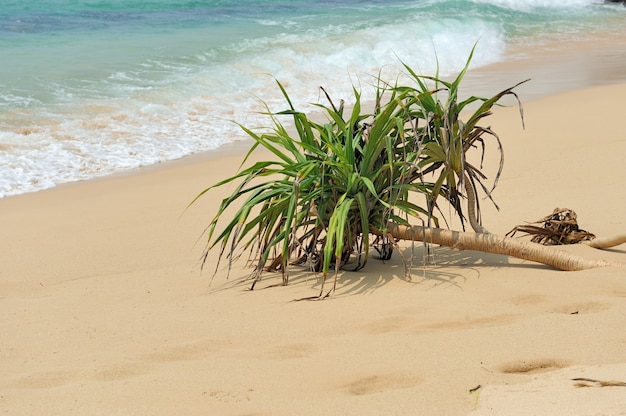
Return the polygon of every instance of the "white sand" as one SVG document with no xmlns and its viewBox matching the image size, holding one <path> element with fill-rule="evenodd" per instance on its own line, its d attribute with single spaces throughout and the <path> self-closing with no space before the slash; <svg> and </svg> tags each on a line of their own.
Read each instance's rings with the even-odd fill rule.
<svg viewBox="0 0 626 416">
<path fill-rule="evenodd" d="M 250 271 L 238 262 L 227 281 L 223 267 L 210 284 L 216 253 L 210 254 L 208 271 L 198 271 L 204 240 L 194 244 L 215 213 L 219 199 L 233 188 L 213 192 L 183 214 L 186 205 L 200 190 L 234 172 L 242 156 L 224 153 L 217 157 L 168 165 L 134 174 L 68 185 L 51 190 L 0 200 L 0 368 L 0 413 L 15 415 L 381 415 L 626 415 L 626 386 L 576 387 L 575 377 L 626 382 L 626 269 L 610 268 L 568 273 L 500 256 L 435 248 L 436 266 L 414 268 L 412 283 L 405 280 L 398 255 L 386 264 L 373 259 L 362 273 L 342 273 L 336 294 L 322 302 L 291 302 L 317 293 L 320 281 L 304 273 L 293 275 L 290 286 L 250 291 L 235 283 Z M 582 227 L 601 236 L 626 229 L 624 97 L 626 84 L 572 92 L 525 104 L 527 130 L 522 130 L 514 108 L 498 110 L 490 122 L 505 143 L 505 170 L 495 196 L 503 209 L 498 213 L 485 202 L 485 224 L 492 232 L 505 233 L 512 226 L 547 215 L 557 206 L 575 209 Z M 626 247 L 601 251 L 578 245 L 567 249 L 586 257 L 626 260 Z M 267 276 L 261 288 L 278 282 L 280 277 Z"/>
</svg>

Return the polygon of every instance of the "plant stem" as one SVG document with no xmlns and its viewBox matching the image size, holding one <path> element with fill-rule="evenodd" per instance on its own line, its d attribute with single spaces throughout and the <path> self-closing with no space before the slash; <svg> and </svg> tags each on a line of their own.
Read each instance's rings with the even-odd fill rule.
<svg viewBox="0 0 626 416">
<path fill-rule="evenodd" d="M 611 266 L 624 267 L 626 264 L 601 260 L 593 260 L 580 257 L 565 251 L 551 248 L 535 243 L 523 241 L 488 233 L 479 233 L 463 232 L 419 226 L 407 226 L 389 222 L 387 226 L 387 233 L 397 239 L 419 241 L 441 245 L 460 250 L 482 251 L 494 254 L 500 254 L 541 263 L 565 271 L 574 271 Z"/>
<path fill-rule="evenodd" d="M 597 238 L 591 240 L 583 241 L 582 243 L 591 247 L 599 249 L 604 249 L 614 247 L 621 244 L 626 243 L 626 232 L 621 234 L 615 235 L 607 237 Z"/>
</svg>

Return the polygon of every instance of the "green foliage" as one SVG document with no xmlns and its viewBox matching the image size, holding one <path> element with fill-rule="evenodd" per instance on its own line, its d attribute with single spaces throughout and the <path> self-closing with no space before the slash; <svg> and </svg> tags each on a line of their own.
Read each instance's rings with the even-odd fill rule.
<svg viewBox="0 0 626 416">
<path fill-rule="evenodd" d="M 436 77 L 417 75 L 409 66 L 404 65 L 415 85 L 391 85 L 380 80 L 375 87 L 376 99 L 371 112 L 363 111 L 360 93 L 354 88 L 352 110 L 336 106 L 327 94 L 328 105 L 319 105 L 328 120 L 320 124 L 295 109 L 283 84 L 277 82 L 289 108 L 278 113 L 266 112 L 274 124 L 270 132 L 258 133 L 240 126 L 255 142 L 244 160 L 244 164 L 259 145 L 273 153 L 273 160 L 259 162 L 204 190 L 194 201 L 215 187 L 234 182 L 238 184 L 232 194 L 223 200 L 216 215 L 208 228 L 208 245 L 205 255 L 219 244 L 221 258 L 226 254 L 231 262 L 240 249 L 249 250 L 255 262 L 252 287 L 259 281 L 263 270 L 282 271 L 283 285 L 288 283 L 290 264 L 300 264 L 322 273 L 325 279 L 332 266 L 336 272 L 351 262 L 351 269 L 358 270 L 367 263 L 371 244 L 380 246 L 384 258 L 389 256 L 395 240 L 385 232 L 388 221 L 409 225 L 411 217 L 439 225 L 434 213 L 440 197 L 451 203 L 462 220 L 465 216 L 460 202 L 462 182 L 467 181 L 476 194 L 476 183 L 490 196 L 490 191 L 484 183 L 486 175 L 466 161 L 466 153 L 480 143 L 484 154 L 485 136 L 492 136 L 501 150 L 499 137 L 489 129 L 478 125 L 504 95 L 514 94 L 510 88 L 491 98 L 471 97 L 463 101 L 458 101 L 458 89 L 471 60 L 471 54 L 466 66 L 453 82 L 446 82 Z M 235 213 L 219 233 L 217 227 L 228 207 L 238 207 Z M 464 123 L 459 115 L 470 103 L 480 104 Z M 294 126 L 289 130 L 278 118 L 289 116 Z M 416 204 L 416 199 L 426 200 L 426 208 Z M 376 235 L 375 243 L 370 243 L 370 235 Z M 442 103 L 439 99 L 440 94 L 448 98 Z M 492 188 L 500 175 L 501 165 Z M 435 88 L 427 87 L 434 82 Z"/>
<path fill-rule="evenodd" d="M 426 125 L 414 132 L 414 139 L 423 145 L 419 157 L 419 164 L 423 174 L 433 174 L 435 179 L 431 189 L 427 196 L 429 203 L 428 210 L 432 213 L 439 196 L 444 196 L 456 211 L 462 223 L 466 218 L 460 199 L 462 188 L 466 189 L 468 200 L 468 215 L 475 231 L 479 232 L 480 214 L 479 199 L 474 197 L 478 192 L 478 186 L 493 201 L 490 194 L 496 186 L 503 168 L 504 156 L 500 139 L 489 127 L 482 127 L 477 124 L 486 117 L 492 114 L 491 110 L 505 95 L 512 95 L 517 99 L 523 123 L 523 114 L 521 104 L 513 89 L 528 80 L 519 83 L 512 87 L 502 91 L 490 98 L 472 96 L 459 102 L 459 89 L 473 56 L 473 49 L 464 68 L 452 82 L 447 82 L 437 77 L 417 75 L 408 65 L 404 65 L 418 87 L 396 87 L 402 91 L 407 91 L 414 100 L 409 102 L 411 122 L 422 120 Z M 482 151 L 481 166 L 485 151 L 485 140 L 488 136 L 495 140 L 500 154 L 499 167 L 490 189 L 485 183 L 487 177 L 482 171 L 482 166 L 477 167 L 468 162 L 466 156 L 468 151 L 480 145 Z M 462 121 L 461 114 L 464 110 L 470 114 L 466 121 Z M 443 104 L 439 99 L 439 95 L 446 95 L 447 99 Z M 470 113 L 468 108 L 472 104 L 479 106 Z M 427 81 L 434 82 L 434 90 L 428 87 Z"/>
</svg>

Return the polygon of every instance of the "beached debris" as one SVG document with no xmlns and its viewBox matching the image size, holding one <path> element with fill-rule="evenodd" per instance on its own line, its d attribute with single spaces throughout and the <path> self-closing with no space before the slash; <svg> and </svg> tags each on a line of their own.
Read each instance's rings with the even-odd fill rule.
<svg viewBox="0 0 626 416">
<path fill-rule="evenodd" d="M 613 380 L 606 381 L 602 380 L 598 380 L 587 378 L 573 378 L 572 381 L 578 381 L 573 385 L 580 388 L 583 387 L 626 387 L 626 382 L 619 381 Z"/>
<path fill-rule="evenodd" d="M 524 225 L 519 225 L 515 227 L 505 235 L 512 237 L 518 232 L 526 233 L 533 236 L 531 240 L 533 242 L 545 245 L 558 245 L 577 244 L 581 242 L 595 239 L 595 235 L 579 228 L 577 220 L 577 215 L 575 211 L 567 208 L 554 208 L 553 213 L 538 220 Z"/>
</svg>

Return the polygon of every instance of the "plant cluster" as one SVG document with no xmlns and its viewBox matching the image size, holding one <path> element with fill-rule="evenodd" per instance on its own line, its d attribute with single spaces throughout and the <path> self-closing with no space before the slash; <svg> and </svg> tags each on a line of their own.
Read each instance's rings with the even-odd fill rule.
<svg viewBox="0 0 626 416">
<path fill-rule="evenodd" d="M 464 100 L 459 100 L 459 89 L 472 57 L 471 53 L 464 68 L 451 83 L 441 79 L 438 73 L 434 76 L 419 75 L 408 65 L 403 65 L 410 80 L 409 85 L 385 82 L 378 77 L 374 85 L 376 98 L 371 111 L 366 111 L 359 92 L 354 88 L 354 100 L 349 111 L 342 102 L 337 106 L 323 89 L 328 105 L 318 105 L 326 115 L 326 122 L 316 122 L 295 108 L 282 84 L 277 82 L 288 106 L 283 112 L 266 111 L 273 124 L 271 131 L 262 133 L 240 126 L 255 141 L 244 162 L 259 145 L 271 151 L 274 160 L 257 162 L 200 193 L 196 199 L 215 187 L 234 182 L 238 183 L 231 195 L 223 200 L 216 215 L 208 228 L 208 243 L 204 258 L 214 246 L 219 246 L 221 260 L 225 254 L 231 262 L 242 252 L 248 251 L 254 264 L 252 288 L 259 281 L 264 270 L 281 271 L 284 285 L 288 283 L 290 264 L 299 264 L 323 273 L 324 282 L 329 271 L 347 267 L 356 270 L 366 265 L 371 246 L 377 248 L 383 260 L 389 258 L 397 239 L 388 232 L 388 224 L 410 225 L 411 219 L 417 219 L 427 226 L 439 226 L 437 215 L 442 200 L 450 204 L 462 223 L 469 222 L 475 231 L 483 234 L 478 193 L 490 197 L 501 173 L 503 158 L 502 146 L 496 133 L 480 124 L 504 96 L 512 94 L 517 100 L 523 120 L 521 103 L 513 90 L 518 84 L 489 98 L 472 96 Z M 500 165 L 494 180 L 489 185 L 481 167 L 468 162 L 467 153 L 473 150 L 482 152 L 481 163 L 488 140 L 492 140 L 500 153 Z M 219 232 L 217 226 L 226 210 L 234 206 L 239 208 Z M 291 119 L 293 127 L 288 129 L 279 119 L 285 115 Z"/>
</svg>

